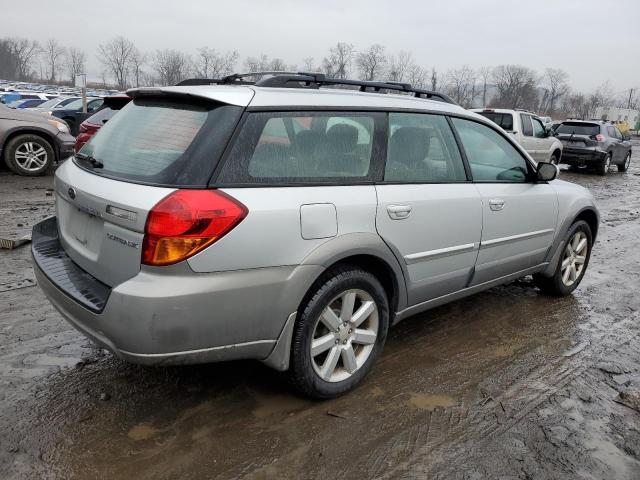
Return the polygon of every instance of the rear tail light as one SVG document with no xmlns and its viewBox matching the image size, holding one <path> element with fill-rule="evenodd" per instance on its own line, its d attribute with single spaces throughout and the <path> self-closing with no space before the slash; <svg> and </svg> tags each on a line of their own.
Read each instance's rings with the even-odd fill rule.
<svg viewBox="0 0 640 480">
<path fill-rule="evenodd" d="M 88 130 L 85 123 L 81 123 L 79 127 L 79 133 L 84 133 L 88 131 Z"/>
<path fill-rule="evenodd" d="M 595 140 L 599 142 L 604 142 L 606 140 L 605 136 L 601 134 L 597 134 L 596 136 L 595 134 Z"/>
<path fill-rule="evenodd" d="M 214 190 L 178 190 L 160 201 L 150 211 L 146 222 L 142 253 L 142 264 L 158 266 L 173 264 L 192 256 L 224 236 L 246 217 L 248 210 L 243 204 L 222 192 Z"/>
</svg>

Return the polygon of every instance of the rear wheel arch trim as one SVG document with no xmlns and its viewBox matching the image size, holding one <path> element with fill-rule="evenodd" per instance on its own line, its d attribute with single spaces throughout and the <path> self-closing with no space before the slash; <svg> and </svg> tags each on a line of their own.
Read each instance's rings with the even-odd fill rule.
<svg viewBox="0 0 640 480">
<path fill-rule="evenodd" d="M 58 160 L 58 148 L 54 137 L 51 133 L 44 129 L 40 129 L 36 127 L 16 127 L 6 132 L 4 137 L 0 139 L 0 154 L 4 156 L 7 143 L 17 136 L 22 135 L 36 135 L 41 137 L 49 143 L 54 152 L 56 162 Z"/>
</svg>

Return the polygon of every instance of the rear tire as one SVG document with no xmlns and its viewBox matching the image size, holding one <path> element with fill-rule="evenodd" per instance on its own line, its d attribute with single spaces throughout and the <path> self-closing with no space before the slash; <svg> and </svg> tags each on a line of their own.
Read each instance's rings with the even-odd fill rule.
<svg viewBox="0 0 640 480">
<path fill-rule="evenodd" d="M 617 165 L 618 171 L 621 172 L 626 172 L 628 169 L 630 165 L 631 159 L 631 151 L 630 151 L 625 158 L 625 160 L 623 164 L 621 164 Z"/>
<path fill-rule="evenodd" d="M 559 158 L 556 154 L 552 154 L 550 158 L 550 163 L 555 164 L 553 165 L 558 165 L 559 163 Z"/>
<path fill-rule="evenodd" d="M 586 271 L 590 258 L 592 247 L 592 233 L 590 227 L 585 221 L 579 220 L 572 225 L 566 235 L 562 254 L 560 256 L 553 276 L 547 277 L 540 274 L 533 274 L 533 280 L 537 287 L 545 294 L 556 296 L 566 296 L 572 293 L 580 283 Z"/>
<path fill-rule="evenodd" d="M 5 161 L 9 169 L 16 174 L 26 176 L 38 176 L 44 174 L 52 164 L 54 159 L 54 152 L 53 148 L 49 142 L 41 136 L 33 134 L 22 134 L 13 138 L 6 143 L 5 157 Z"/>
<path fill-rule="evenodd" d="M 293 333 L 289 374 L 292 385 L 301 393 L 311 398 L 326 399 L 337 397 L 352 389 L 364 379 L 383 349 L 389 324 L 389 307 L 385 290 L 374 275 L 355 266 L 346 266 L 328 271 L 314 284 L 301 307 Z"/>
<path fill-rule="evenodd" d="M 604 176 L 608 173 L 611 163 L 611 155 L 609 152 L 601 162 L 596 169 L 597 173 L 602 176 Z"/>
</svg>

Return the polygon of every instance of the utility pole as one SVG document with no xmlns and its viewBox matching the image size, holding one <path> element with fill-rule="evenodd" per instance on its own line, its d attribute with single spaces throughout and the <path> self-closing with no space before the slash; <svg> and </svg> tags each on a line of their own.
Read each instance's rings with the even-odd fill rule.
<svg viewBox="0 0 640 480">
<path fill-rule="evenodd" d="M 631 109 L 631 104 L 634 88 L 631 88 L 629 94 L 628 104 L 627 109 Z"/>
</svg>

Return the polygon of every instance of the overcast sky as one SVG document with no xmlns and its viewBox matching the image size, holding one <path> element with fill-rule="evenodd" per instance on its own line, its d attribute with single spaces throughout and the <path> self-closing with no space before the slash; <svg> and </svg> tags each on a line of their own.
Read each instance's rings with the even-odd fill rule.
<svg viewBox="0 0 640 480">
<path fill-rule="evenodd" d="M 313 1 L 273 0 L 109 0 L 103 1 L 37 0 L 21 3 L 11 0 L 0 0 L 0 37 L 11 36 L 29 37 L 43 42 L 53 36 L 66 46 L 79 46 L 87 51 L 89 77 L 100 78 L 101 67 L 95 56 L 96 46 L 119 34 L 129 38 L 143 51 L 173 48 L 195 53 L 196 48 L 206 45 L 222 51 L 235 49 L 244 57 L 264 53 L 271 57 L 281 57 L 288 63 L 302 64 L 303 57 L 314 57 L 318 62 L 337 41 L 349 42 L 362 49 L 375 42 L 385 45 L 389 53 L 401 50 L 410 50 L 418 63 L 429 68 L 433 66 L 440 72 L 467 64 L 471 67 L 512 63 L 521 64 L 542 72 L 547 67 L 561 68 L 569 73 L 572 88 L 588 92 L 609 79 L 615 94 L 640 85 L 640 0 L 463 0 L 317 0 Z"/>
</svg>

